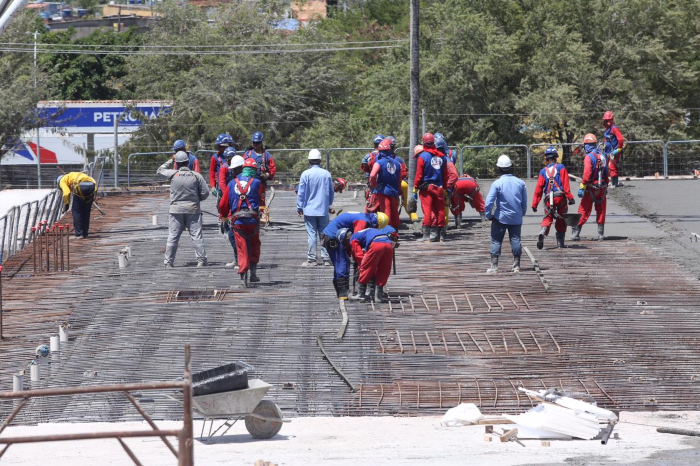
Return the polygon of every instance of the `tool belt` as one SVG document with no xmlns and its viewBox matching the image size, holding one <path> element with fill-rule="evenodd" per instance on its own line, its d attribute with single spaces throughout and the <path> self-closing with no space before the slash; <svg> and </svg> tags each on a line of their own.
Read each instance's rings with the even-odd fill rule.
<svg viewBox="0 0 700 466">
<path fill-rule="evenodd" d="M 591 198 L 594 203 L 598 204 L 602 203 L 606 196 L 605 195 L 607 192 L 607 184 L 599 185 L 595 185 L 591 184 L 587 186 L 587 191 Z M 597 199 L 594 191 L 597 192 L 601 190 L 605 190 L 604 195 Z"/>
<path fill-rule="evenodd" d="M 257 212 L 246 209 L 243 209 L 236 212 L 231 216 L 236 219 L 243 218 L 253 218 L 257 220 L 259 219 L 259 216 Z"/>
<path fill-rule="evenodd" d="M 323 247 L 327 249 L 331 248 L 335 249 L 339 247 L 340 243 L 337 239 L 326 235 L 322 233 L 321 236 L 321 243 Z"/>
</svg>

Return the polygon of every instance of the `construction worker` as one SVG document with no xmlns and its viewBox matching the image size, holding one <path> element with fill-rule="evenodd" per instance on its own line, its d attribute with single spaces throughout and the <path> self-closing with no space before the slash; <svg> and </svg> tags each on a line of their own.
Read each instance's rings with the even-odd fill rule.
<svg viewBox="0 0 700 466">
<path fill-rule="evenodd" d="M 589 220 L 593 205 L 595 205 L 596 217 L 596 222 L 598 226 L 598 240 L 602 241 L 604 237 L 604 229 L 607 199 L 607 188 L 609 181 L 609 171 L 605 156 L 597 149 L 597 139 L 594 134 L 589 133 L 584 136 L 583 142 L 585 154 L 583 159 L 584 165 L 582 180 L 577 196 L 581 199 L 578 211 L 581 216 L 577 226 L 572 227 L 572 241 L 579 241 L 581 228 Z"/>
<path fill-rule="evenodd" d="M 484 211 L 485 207 L 485 202 L 480 192 L 480 188 L 477 181 L 466 173 L 456 181 L 453 191 L 450 203 L 450 209 L 456 220 L 458 227 L 461 223 L 462 215 L 467 202 L 479 213 L 482 221 L 486 220 Z"/>
<path fill-rule="evenodd" d="M 167 178 L 170 182 L 169 234 L 166 246 L 164 263 L 166 267 L 173 267 L 180 237 L 183 231 L 187 229 L 193 242 L 197 261 L 197 267 L 207 266 L 207 257 L 202 232 L 202 216 L 200 203 L 209 196 L 209 191 L 202 175 L 189 169 L 187 165 L 190 156 L 184 151 L 178 151 L 173 159 L 169 160 L 158 168 L 157 173 Z M 177 170 L 170 168 L 175 164 L 183 164 Z"/>
<path fill-rule="evenodd" d="M 353 234 L 350 239 L 350 247 L 354 260 L 359 266 L 359 295 L 367 301 L 387 302 L 384 298 L 384 289 L 391 271 L 394 251 L 394 247 L 398 245 L 397 231 L 389 225 L 381 229 L 369 228 Z M 368 297 L 364 295 L 369 291 Z"/>
<path fill-rule="evenodd" d="M 438 150 L 443 153 L 446 162 L 445 167 L 448 173 L 448 184 L 454 186 L 458 178 L 458 173 L 455 165 L 451 157 L 451 151 L 448 146 L 447 142 L 444 138 L 441 133 L 436 133 L 435 140 L 435 145 Z M 444 191 L 445 207 L 445 226 L 442 227 L 442 237 L 447 238 L 447 225 L 449 218 L 451 203 L 452 191 L 445 189 Z"/>
<path fill-rule="evenodd" d="M 540 171 L 533 198 L 532 205 L 533 212 L 537 212 L 537 207 L 543 198 L 545 214 L 541 224 L 541 229 L 537 242 L 537 248 L 542 250 L 545 237 L 548 236 L 552 223 L 555 223 L 556 237 L 558 247 L 563 249 L 566 230 L 566 226 L 563 216 L 568 210 L 568 206 L 575 203 L 574 197 L 570 191 L 568 172 L 564 165 L 557 163 L 558 153 L 554 146 L 548 146 L 544 154 L 546 166 Z"/>
<path fill-rule="evenodd" d="M 337 295 L 341 299 L 348 299 L 349 289 L 349 269 L 350 261 L 348 256 L 350 235 L 367 228 L 384 228 L 388 222 L 388 217 L 383 213 L 370 213 L 348 212 L 341 214 L 331 221 L 321 234 L 322 243 L 328 253 L 334 268 L 333 282 Z"/>
<path fill-rule="evenodd" d="M 365 191 L 366 207 L 365 211 L 368 213 L 375 212 L 375 213 L 379 211 L 379 204 L 377 203 L 376 196 L 373 196 L 372 190 L 369 184 L 369 176 L 373 168 L 378 151 L 378 146 L 386 138 L 380 134 L 375 136 L 373 140 L 374 150 L 368 153 L 363 157 L 360 168 L 366 174 L 367 184 Z"/>
<path fill-rule="evenodd" d="M 275 162 L 268 150 L 263 145 L 263 132 L 257 131 L 252 135 L 251 142 L 251 146 L 246 149 L 243 155 L 244 159 L 253 158 L 256 162 L 258 167 L 257 176 L 261 182 L 260 205 L 265 207 L 266 203 L 266 194 L 265 192 L 268 182 L 272 180 L 276 173 L 276 167 Z"/>
<path fill-rule="evenodd" d="M 605 111 L 603 118 L 603 125 L 605 129 L 604 136 L 605 140 L 604 153 L 608 160 L 609 174 L 612 187 L 624 186 L 618 181 L 619 173 L 623 159 L 623 154 L 624 138 L 614 120 L 614 116 L 612 111 Z"/>
<path fill-rule="evenodd" d="M 491 222 L 491 266 L 486 272 L 490 274 L 498 274 L 498 263 L 501 252 L 501 246 L 507 230 L 514 260 L 511 272 L 520 273 L 520 260 L 522 248 L 521 243 L 521 233 L 523 218 L 527 211 L 527 195 L 525 183 L 512 174 L 512 160 L 506 155 L 501 155 L 497 162 L 497 167 L 501 175 L 491 186 L 485 202 L 485 215 Z"/>
<path fill-rule="evenodd" d="M 444 141 L 444 152 L 447 158 L 456 166 L 458 162 L 457 151 L 455 150 L 449 149 L 445 136 L 441 133 L 435 133 L 434 135 L 437 147 L 440 148 L 438 144 L 438 140 L 441 139 Z"/>
<path fill-rule="evenodd" d="M 401 167 L 396 161 L 391 152 L 391 140 L 387 137 L 378 146 L 379 151 L 377 155 L 370 175 L 369 182 L 379 205 L 379 211 L 385 213 L 389 218 L 389 224 L 397 230 L 400 224 L 399 215 L 399 203 Z"/>
<path fill-rule="evenodd" d="M 210 162 L 209 180 L 212 194 L 218 197 L 220 196 L 220 190 L 218 190 L 218 173 L 221 166 L 225 164 L 226 160 L 224 154 L 226 148 L 233 145 L 233 138 L 227 134 L 219 134 L 215 142 L 216 153 L 212 155 Z"/>
<path fill-rule="evenodd" d="M 172 148 L 174 159 L 174 154 L 180 151 L 185 151 L 188 155 L 188 168 L 192 171 L 199 173 L 201 173 L 200 169 L 200 165 L 199 161 L 193 153 L 186 151 L 186 144 L 184 140 L 176 140 Z M 174 169 L 178 169 L 177 164 L 175 164 Z"/>
<path fill-rule="evenodd" d="M 242 172 L 244 163 L 243 157 L 236 154 L 236 150 L 232 147 L 228 147 L 224 152 L 224 157 L 229 161 L 220 166 L 218 177 L 218 182 L 222 189 L 222 197 L 228 196 L 228 186 L 230 182 Z M 232 247 L 234 255 L 234 261 L 225 264 L 225 268 L 238 268 L 238 255 L 235 237 L 230 220 L 224 221 L 220 214 L 221 233 L 227 236 Z"/>
<path fill-rule="evenodd" d="M 245 285 L 245 281 L 248 276 L 251 283 L 259 282 L 260 278 L 256 275 L 260 256 L 259 218 L 260 180 L 256 179 L 257 171 L 257 164 L 254 159 L 250 158 L 244 161 L 242 171 L 230 181 L 219 204 L 219 210 L 224 219 L 231 222 L 236 244 L 238 260 L 238 272 Z M 232 165 L 239 162 L 232 160 Z"/>
<path fill-rule="evenodd" d="M 63 212 L 67 211 L 69 207 L 71 194 L 73 195 L 72 213 L 74 226 L 74 233 L 76 238 L 88 238 L 91 210 L 96 193 L 97 187 L 96 181 L 86 174 L 79 172 L 72 172 L 59 176 L 56 181 L 59 188 L 61 188 L 64 207 Z"/>
<path fill-rule="evenodd" d="M 342 178 L 337 178 L 333 180 L 334 193 L 341 193 L 346 189 L 348 185 L 348 181 Z"/>
<path fill-rule="evenodd" d="M 425 133 L 422 138 L 423 151 L 417 156 L 416 167 L 416 172 L 414 180 L 413 199 L 417 202 L 419 195 L 424 216 L 422 227 L 424 241 L 436 242 L 440 241 L 442 229 L 446 224 L 445 219 L 445 208 L 444 189 L 449 191 L 453 188 L 449 184 L 449 175 L 444 154 L 435 147 L 435 139 L 433 133 Z"/>
<path fill-rule="evenodd" d="M 301 266 L 317 266 L 317 240 L 321 240 L 321 232 L 329 225 L 329 209 L 334 200 L 334 184 L 330 172 L 320 167 L 321 159 L 321 154 L 319 150 L 313 148 L 308 155 L 308 160 L 310 168 L 302 173 L 297 189 L 297 214 L 304 217 L 308 238 L 308 245 L 307 260 Z M 330 266 L 331 262 L 326 248 L 321 245 L 321 252 L 323 265 Z"/>
</svg>

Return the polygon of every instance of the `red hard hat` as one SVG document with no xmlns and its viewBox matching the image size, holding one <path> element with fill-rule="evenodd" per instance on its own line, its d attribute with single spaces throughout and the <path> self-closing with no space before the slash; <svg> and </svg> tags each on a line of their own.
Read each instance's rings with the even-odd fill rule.
<svg viewBox="0 0 700 466">
<path fill-rule="evenodd" d="M 391 149 L 391 140 L 388 138 L 386 138 L 382 140 L 382 142 L 378 145 L 377 149 L 380 151 L 389 150 Z"/>
<path fill-rule="evenodd" d="M 252 158 L 247 158 L 244 162 L 244 167 L 249 167 L 257 169 L 257 165 L 256 161 Z"/>
<path fill-rule="evenodd" d="M 335 181 L 335 183 L 340 187 L 338 188 L 339 192 L 341 192 L 345 189 L 346 189 L 348 184 L 347 180 L 346 180 L 342 178 L 337 178 Z"/>
<path fill-rule="evenodd" d="M 593 144 L 597 143 L 597 139 L 595 135 L 591 133 L 589 133 L 584 136 L 583 141 L 584 144 Z"/>
<path fill-rule="evenodd" d="M 430 146 L 428 147 L 434 146 L 435 142 L 435 139 L 433 134 L 428 132 L 429 133 L 425 133 L 422 137 L 422 142 L 424 146 Z"/>
<path fill-rule="evenodd" d="M 613 112 L 611 111 L 606 111 L 603 116 L 603 120 L 613 120 L 614 118 Z"/>
</svg>

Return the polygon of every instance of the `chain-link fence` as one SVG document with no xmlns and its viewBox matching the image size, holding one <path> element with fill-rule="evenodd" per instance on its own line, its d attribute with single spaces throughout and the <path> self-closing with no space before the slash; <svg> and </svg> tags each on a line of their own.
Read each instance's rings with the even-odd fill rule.
<svg viewBox="0 0 700 466">
<path fill-rule="evenodd" d="M 700 140 L 679 140 L 677 141 L 668 141 L 665 146 L 666 150 L 666 169 L 667 176 L 690 175 L 694 175 L 696 170 L 700 170 Z"/>
<path fill-rule="evenodd" d="M 504 144 L 502 145 L 467 145 L 462 147 L 460 151 L 461 156 L 460 169 L 460 174 L 466 173 L 473 177 L 480 178 L 497 178 L 499 174 L 496 164 L 499 156 L 504 154 L 509 156 L 513 164 L 513 172 L 516 176 L 523 177 L 531 177 L 531 166 L 528 146 L 520 144 Z"/>
</svg>

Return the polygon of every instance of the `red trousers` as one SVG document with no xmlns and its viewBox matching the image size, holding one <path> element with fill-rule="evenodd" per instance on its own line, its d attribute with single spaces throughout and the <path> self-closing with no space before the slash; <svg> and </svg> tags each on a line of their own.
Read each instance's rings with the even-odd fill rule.
<svg viewBox="0 0 700 466">
<path fill-rule="evenodd" d="M 248 270 L 251 263 L 257 264 L 259 261 L 261 244 L 259 234 L 259 223 L 253 224 L 234 224 L 233 228 L 238 256 L 238 262 L 239 268 L 238 273 L 242 274 Z"/>
<path fill-rule="evenodd" d="M 567 228 L 563 218 L 556 218 L 556 222 L 554 217 L 555 210 L 560 215 L 567 213 L 568 209 L 567 198 L 564 196 L 554 197 L 554 209 L 549 209 L 549 198 L 547 195 L 545 203 L 545 215 L 542 221 L 541 226 L 547 229 L 545 235 L 548 235 L 552 224 L 555 223 L 555 230 L 558 232 L 566 232 Z"/>
<path fill-rule="evenodd" d="M 455 190 L 451 199 L 451 204 L 450 208 L 453 215 L 458 215 L 464 211 L 466 206 L 465 199 L 462 195 Z M 472 201 L 470 203 L 475 210 L 479 213 L 484 212 L 485 208 L 485 202 L 480 192 L 481 191 L 475 191 L 471 197 Z"/>
<path fill-rule="evenodd" d="M 581 200 L 578 211 L 581 216 L 577 226 L 583 226 L 589 219 L 593 205 L 595 205 L 596 217 L 596 223 L 601 224 L 605 224 L 606 206 L 606 189 L 594 189 L 590 186 L 585 189 L 584 197 Z"/>
<path fill-rule="evenodd" d="M 260 183 L 259 194 L 260 199 L 259 202 L 259 206 L 265 206 L 266 204 L 266 185 L 262 183 Z"/>
<path fill-rule="evenodd" d="M 371 193 L 369 189 L 367 189 L 365 195 L 367 201 L 365 211 L 367 213 L 375 213 L 380 212 L 380 204 L 378 200 L 377 194 Z"/>
<path fill-rule="evenodd" d="M 391 271 L 393 258 L 393 244 L 384 242 L 372 242 L 365 253 L 359 268 L 359 274 L 358 283 L 365 285 L 373 278 L 377 286 L 385 286 L 388 280 Z"/>
<path fill-rule="evenodd" d="M 609 170 L 609 176 L 611 177 L 615 177 L 619 176 L 619 169 L 622 161 L 621 160 L 621 153 L 619 153 L 614 156 L 614 158 L 610 157 L 608 166 Z"/>
<path fill-rule="evenodd" d="M 386 195 L 382 194 L 377 194 L 375 195 L 379 208 L 379 212 L 383 212 L 387 215 L 389 220 L 388 224 L 398 230 L 400 224 L 399 215 L 399 198 Z"/>
<path fill-rule="evenodd" d="M 422 225 L 426 227 L 442 227 L 446 225 L 445 214 L 445 205 L 443 188 L 435 185 L 429 185 L 427 189 L 420 190 L 419 195 L 424 216 Z"/>
</svg>

